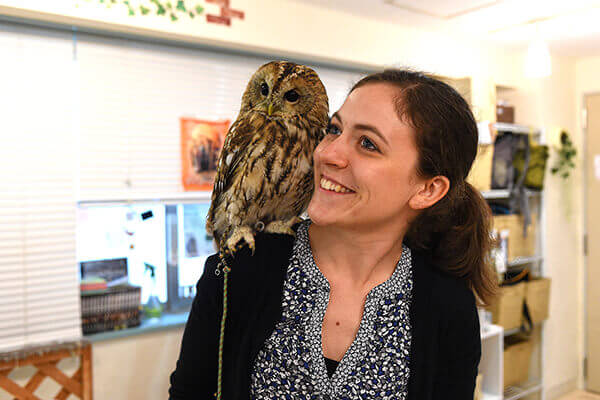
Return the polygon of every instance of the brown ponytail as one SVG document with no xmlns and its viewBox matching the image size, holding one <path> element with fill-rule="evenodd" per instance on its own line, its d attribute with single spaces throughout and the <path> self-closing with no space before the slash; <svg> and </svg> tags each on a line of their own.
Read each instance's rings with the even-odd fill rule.
<svg viewBox="0 0 600 400">
<path fill-rule="evenodd" d="M 447 176 L 451 186 L 445 197 L 419 215 L 412 223 L 405 237 L 408 246 L 417 250 L 423 250 L 429 257 L 431 263 L 441 270 L 462 279 L 476 294 L 481 304 L 489 304 L 497 290 L 497 280 L 489 261 L 491 245 L 491 212 L 487 203 L 480 193 L 465 181 L 476 155 L 478 139 L 477 126 L 469 106 L 460 94 L 447 84 L 418 72 L 392 69 L 369 75 L 359 81 L 351 90 L 370 83 L 387 83 L 400 89 L 395 106 L 400 118 L 413 126 L 416 132 L 415 140 L 419 154 L 417 174 L 422 177 Z"/>
</svg>

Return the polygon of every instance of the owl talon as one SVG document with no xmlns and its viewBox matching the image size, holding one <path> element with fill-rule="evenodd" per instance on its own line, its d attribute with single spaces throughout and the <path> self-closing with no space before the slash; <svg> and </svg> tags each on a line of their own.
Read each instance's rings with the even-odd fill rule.
<svg viewBox="0 0 600 400">
<path fill-rule="evenodd" d="M 270 223 L 265 227 L 264 231 L 270 233 L 274 233 L 285 234 L 295 236 L 295 232 L 292 228 L 293 225 L 297 223 L 303 221 L 298 217 L 293 217 L 286 221 L 274 221 Z"/>
<path fill-rule="evenodd" d="M 250 227 L 245 226 L 235 228 L 235 229 L 226 242 L 227 249 L 233 253 L 240 249 L 244 247 L 244 241 L 250 249 L 252 254 L 254 254 L 255 246 L 254 236 L 252 231 Z"/>
</svg>

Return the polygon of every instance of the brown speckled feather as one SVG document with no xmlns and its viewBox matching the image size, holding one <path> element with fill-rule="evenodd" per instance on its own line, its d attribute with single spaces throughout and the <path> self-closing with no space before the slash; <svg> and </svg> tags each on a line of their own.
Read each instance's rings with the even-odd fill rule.
<svg viewBox="0 0 600 400">
<path fill-rule="evenodd" d="M 233 253 L 239 245 L 245 242 L 253 249 L 253 236 L 258 228 L 273 232 L 292 234 L 291 226 L 308 205 L 313 189 L 312 153 L 324 134 L 328 118 L 328 102 L 324 87 L 315 72 L 306 67 L 284 62 L 274 62 L 262 66 L 253 76 L 243 96 L 240 114 L 228 131 L 219 159 L 210 208 L 207 219 L 207 232 L 214 236 L 221 250 Z"/>
</svg>

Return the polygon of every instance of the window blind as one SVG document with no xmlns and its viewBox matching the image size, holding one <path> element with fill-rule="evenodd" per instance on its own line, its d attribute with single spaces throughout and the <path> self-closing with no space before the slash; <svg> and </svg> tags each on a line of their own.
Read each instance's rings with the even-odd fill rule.
<svg viewBox="0 0 600 400">
<path fill-rule="evenodd" d="M 252 73 L 261 65 L 271 60 L 264 57 L 227 54 L 215 51 L 185 48 L 79 33 L 76 38 L 69 32 L 0 22 L 0 47 L 2 63 L 0 107 L 2 144 L 0 148 L 0 176 L 2 187 L 0 198 L 0 351 L 31 344 L 75 338 L 81 335 L 77 260 L 76 255 L 76 213 L 78 200 L 114 200 L 169 197 L 182 192 L 181 175 L 179 117 L 186 116 L 208 119 L 235 119 L 240 106 L 241 96 Z M 332 112 L 339 108 L 351 86 L 359 77 L 357 73 L 315 66 L 329 93 Z"/>
<path fill-rule="evenodd" d="M 0 351 L 26 345 L 81 337 L 77 266 L 75 258 L 75 206 L 77 158 L 74 118 L 76 83 L 70 34 L 0 23 L 0 50 L 2 54 L 2 64 L 0 105 L 2 141 L 0 148 L 0 174 L 2 187 L 0 199 Z"/>
<path fill-rule="evenodd" d="M 150 197 L 181 192 L 180 130 L 179 117 L 188 116 L 211 120 L 230 119 L 232 123 L 239 110 L 242 95 L 249 79 L 259 66 L 271 60 L 266 58 L 227 54 L 207 50 L 189 49 L 81 34 L 77 43 L 77 56 L 81 71 L 81 200 L 87 201 L 107 198 L 126 199 L 132 197 Z M 352 84 L 361 76 L 357 73 L 321 67 L 314 67 L 321 77 L 330 97 L 331 113 L 339 108 Z"/>
</svg>

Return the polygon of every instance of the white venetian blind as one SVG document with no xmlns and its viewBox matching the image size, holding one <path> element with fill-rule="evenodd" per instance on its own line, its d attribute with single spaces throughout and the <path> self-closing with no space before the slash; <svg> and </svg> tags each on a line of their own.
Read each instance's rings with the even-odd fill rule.
<svg viewBox="0 0 600 400">
<path fill-rule="evenodd" d="M 272 59 L 220 53 L 207 50 L 189 49 L 81 34 L 78 38 L 77 56 L 81 69 L 81 200 L 122 199 L 170 195 L 181 191 L 180 130 L 179 117 L 190 116 L 209 120 L 228 119 L 233 122 L 238 113 L 242 94 L 250 77 L 257 68 Z M 358 79 L 359 74 L 328 68 L 316 67 L 330 95 L 331 112 L 339 108 L 352 84 Z"/>
<path fill-rule="evenodd" d="M 236 118 L 241 97 L 249 78 L 258 67 L 272 59 L 161 45 L 80 33 L 75 41 L 71 33 L 0 22 L 0 137 L 0 302 L 0 351 L 30 344 L 75 338 L 81 336 L 76 245 L 76 209 L 78 200 L 121 200 L 133 197 L 154 198 L 168 197 L 181 191 L 180 130 L 179 117 L 188 116 L 212 120 Z M 338 109 L 352 84 L 358 79 L 359 74 L 325 67 L 316 67 L 329 93 L 332 112 Z"/>
<path fill-rule="evenodd" d="M 0 186 L 0 350 L 6 350 L 25 345 L 81 337 L 78 277 L 75 256 L 75 192 L 77 163 L 74 118 L 75 67 L 73 63 L 71 36 L 66 33 L 0 23 L 0 86 L 2 93 L 0 97 Z"/>
</svg>

